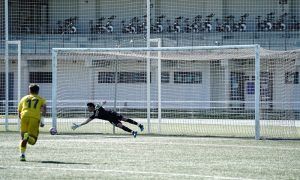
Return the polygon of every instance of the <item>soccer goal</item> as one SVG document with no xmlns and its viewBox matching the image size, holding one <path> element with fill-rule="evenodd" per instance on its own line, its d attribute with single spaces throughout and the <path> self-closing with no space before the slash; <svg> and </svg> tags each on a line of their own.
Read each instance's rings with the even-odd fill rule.
<svg viewBox="0 0 300 180">
<path fill-rule="evenodd" d="M 85 120 L 89 115 L 86 109 L 86 102 L 96 102 L 107 101 L 105 108 L 112 109 L 124 115 L 143 123 L 148 134 L 205 136 L 243 137 L 268 138 L 299 138 L 299 116 L 300 106 L 294 100 L 297 95 L 293 86 L 295 81 L 299 81 L 296 71 L 296 62 L 299 58 L 299 51 L 287 52 L 276 52 L 263 49 L 256 45 L 237 45 L 233 46 L 215 46 L 128 48 L 53 48 L 52 53 L 52 125 L 56 127 L 60 133 L 71 132 L 70 127 L 73 122 L 77 123 Z M 112 126 L 105 121 L 97 120 L 81 128 L 79 132 L 92 133 L 112 133 Z M 123 133 L 116 128 L 116 133 Z"/>
</svg>

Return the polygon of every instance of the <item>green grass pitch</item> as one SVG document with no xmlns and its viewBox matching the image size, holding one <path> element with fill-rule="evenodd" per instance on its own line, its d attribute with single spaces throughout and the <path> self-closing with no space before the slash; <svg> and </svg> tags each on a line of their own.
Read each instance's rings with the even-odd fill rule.
<svg viewBox="0 0 300 180">
<path fill-rule="evenodd" d="M 20 162 L 18 146 L 20 138 L 18 133 L 14 132 L 0 132 L 0 179 L 107 179 L 127 179 L 131 180 L 138 179 L 207 179 L 300 179 L 300 141 L 294 140 L 277 140 L 257 141 L 252 139 L 244 138 L 217 138 L 205 137 L 153 136 L 141 135 L 136 138 L 128 135 L 86 134 L 82 134 L 60 135 L 52 136 L 47 133 L 41 133 L 36 145 L 27 147 L 27 162 Z"/>
</svg>

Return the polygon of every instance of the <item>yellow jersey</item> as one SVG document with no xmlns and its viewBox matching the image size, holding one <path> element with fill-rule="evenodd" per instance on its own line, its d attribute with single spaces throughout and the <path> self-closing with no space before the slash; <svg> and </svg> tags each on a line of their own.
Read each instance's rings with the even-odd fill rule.
<svg viewBox="0 0 300 180">
<path fill-rule="evenodd" d="M 21 115 L 21 119 L 25 117 L 26 118 L 31 118 L 40 119 L 41 117 L 41 107 L 46 104 L 46 100 L 38 95 L 31 94 L 23 97 L 20 101 L 18 105 L 18 111 L 19 111 Z"/>
</svg>

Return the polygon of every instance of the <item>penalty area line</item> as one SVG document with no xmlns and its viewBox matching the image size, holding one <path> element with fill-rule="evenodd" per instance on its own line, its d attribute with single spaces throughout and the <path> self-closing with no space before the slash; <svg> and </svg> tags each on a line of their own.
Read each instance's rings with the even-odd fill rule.
<svg viewBox="0 0 300 180">
<path fill-rule="evenodd" d="M 212 176 L 196 174 L 175 173 L 173 173 L 155 172 L 149 171 L 127 171 L 123 170 L 103 169 L 97 169 L 77 168 L 62 168 L 64 167 L 56 168 L 51 167 L 31 166 L 8 166 L 9 168 L 22 169 L 44 169 L 51 170 L 70 171 L 81 171 L 88 172 L 86 171 L 93 172 L 103 172 L 121 174 L 119 173 L 132 174 L 144 174 L 155 175 L 170 176 L 174 176 L 193 177 L 205 178 L 216 179 L 221 179 L 240 180 L 255 180 L 253 179 L 237 177 L 216 176 Z M 0 166 L 0 167 L 4 168 L 8 168 L 7 167 L 3 166 Z"/>
</svg>

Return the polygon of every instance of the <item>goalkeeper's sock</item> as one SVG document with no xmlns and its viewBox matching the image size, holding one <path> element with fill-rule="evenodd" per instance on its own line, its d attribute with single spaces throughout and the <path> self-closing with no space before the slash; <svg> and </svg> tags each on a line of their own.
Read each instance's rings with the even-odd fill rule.
<svg viewBox="0 0 300 180">
<path fill-rule="evenodd" d="M 132 133 L 132 130 L 129 128 L 123 125 L 121 128 L 122 129 L 127 132 Z"/>
</svg>

